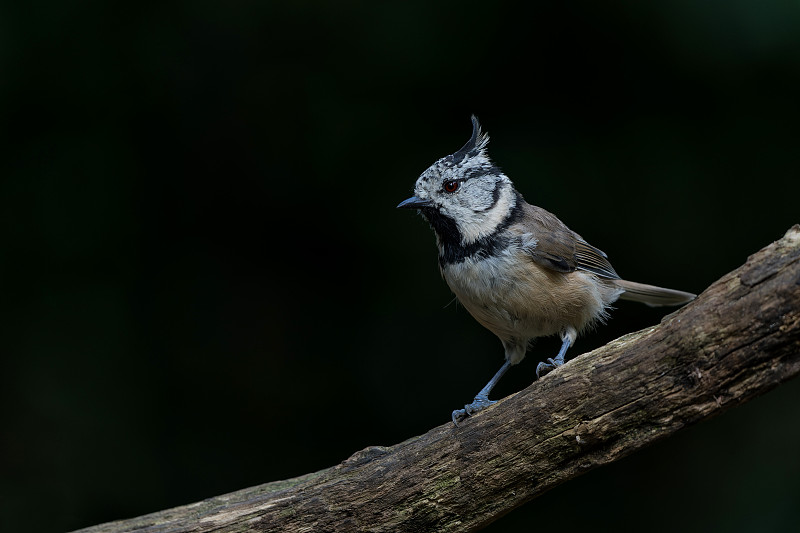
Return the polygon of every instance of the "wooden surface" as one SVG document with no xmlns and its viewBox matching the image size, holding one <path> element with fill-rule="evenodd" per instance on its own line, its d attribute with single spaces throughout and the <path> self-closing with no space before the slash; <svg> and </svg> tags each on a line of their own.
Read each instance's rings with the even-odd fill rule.
<svg viewBox="0 0 800 533">
<path fill-rule="evenodd" d="M 178 508 L 80 530 L 84 533 L 158 532 L 331 531 L 419 532 L 474 531 L 557 485 L 591 469 L 616 460 L 672 433 L 760 395 L 800 372 L 800 226 L 795 226 L 780 240 L 750 257 L 745 265 L 720 279 L 690 304 L 665 318 L 659 325 L 620 338 L 599 349 L 579 356 L 520 392 L 456 426 L 448 423 L 394 446 L 366 448 L 334 467 L 294 479 L 265 484 Z"/>
</svg>

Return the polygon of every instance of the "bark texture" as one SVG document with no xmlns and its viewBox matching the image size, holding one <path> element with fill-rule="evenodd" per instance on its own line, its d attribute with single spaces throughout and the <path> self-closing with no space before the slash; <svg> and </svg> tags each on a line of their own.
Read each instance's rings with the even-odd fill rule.
<svg viewBox="0 0 800 533">
<path fill-rule="evenodd" d="M 294 479 L 270 483 L 174 509 L 84 529 L 82 533 L 308 531 L 439 532 L 474 531 L 555 486 L 597 466 L 610 463 L 684 427 L 713 416 L 769 390 L 800 372 L 800 226 L 795 225 L 779 240 L 750 257 L 745 265 L 719 279 L 693 302 L 662 320 L 661 324 L 617 339 L 601 348 L 579 356 L 522 391 L 454 427 L 450 422 L 392 447 L 371 447 L 356 453 L 339 465 Z"/>
</svg>

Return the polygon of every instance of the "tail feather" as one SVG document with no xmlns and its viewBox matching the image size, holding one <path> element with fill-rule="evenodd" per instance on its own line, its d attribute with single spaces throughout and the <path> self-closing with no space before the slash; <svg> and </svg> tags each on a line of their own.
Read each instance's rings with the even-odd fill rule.
<svg viewBox="0 0 800 533">
<path fill-rule="evenodd" d="M 691 293 L 623 280 L 614 280 L 614 283 L 625 291 L 620 297 L 620 299 L 634 301 L 646 304 L 650 306 L 672 306 L 684 304 L 694 299 L 696 295 Z"/>
</svg>

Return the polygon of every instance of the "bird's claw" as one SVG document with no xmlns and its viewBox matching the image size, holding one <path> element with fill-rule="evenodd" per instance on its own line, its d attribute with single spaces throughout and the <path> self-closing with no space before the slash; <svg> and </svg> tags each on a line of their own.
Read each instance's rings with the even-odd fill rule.
<svg viewBox="0 0 800 533">
<path fill-rule="evenodd" d="M 537 379 L 540 379 L 544 375 L 545 375 L 556 368 L 564 364 L 563 362 L 558 359 L 548 358 L 546 363 L 541 361 L 537 366 L 536 371 Z"/>
<path fill-rule="evenodd" d="M 454 410 L 452 413 L 452 419 L 454 426 L 458 426 L 460 420 L 464 419 L 468 416 L 469 416 L 465 409 L 457 409 L 459 410 Z"/>
<path fill-rule="evenodd" d="M 486 397 L 477 396 L 472 403 L 465 405 L 464 409 L 460 409 L 452 411 L 452 420 L 455 426 L 458 426 L 459 422 L 476 413 L 497 402 L 496 401 L 490 400 Z"/>
</svg>

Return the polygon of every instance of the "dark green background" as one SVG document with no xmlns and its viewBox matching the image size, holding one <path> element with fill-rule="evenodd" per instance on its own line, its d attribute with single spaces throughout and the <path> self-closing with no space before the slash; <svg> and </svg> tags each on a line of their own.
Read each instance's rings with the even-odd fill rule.
<svg viewBox="0 0 800 533">
<path fill-rule="evenodd" d="M 476 113 L 492 137 L 490 153 L 530 202 L 548 208 L 608 255 L 625 278 L 699 292 L 800 220 L 800 4 L 787 1 L 435 2 L 429 0 L 384 2 L 15 2 L 0 7 L 0 406 L 0 531 L 61 531 L 141 514 L 326 467 L 369 445 L 391 445 L 449 420 L 449 413 L 472 398 L 503 361 L 500 343 L 455 304 L 438 273 L 433 235 L 419 216 L 394 209 L 429 163 L 459 148 L 470 135 L 469 114 Z M 800 521 L 800 383 L 796 382 L 622 461 L 565 484 L 495 523 L 487 531 L 547 530 L 690 531 L 788 531 Z M 665 312 L 621 302 L 609 325 L 578 341 L 573 356 L 627 332 L 656 323 Z M 499 398 L 531 383 L 537 358 L 552 356 L 558 343 L 547 339 L 495 389 Z"/>
</svg>

